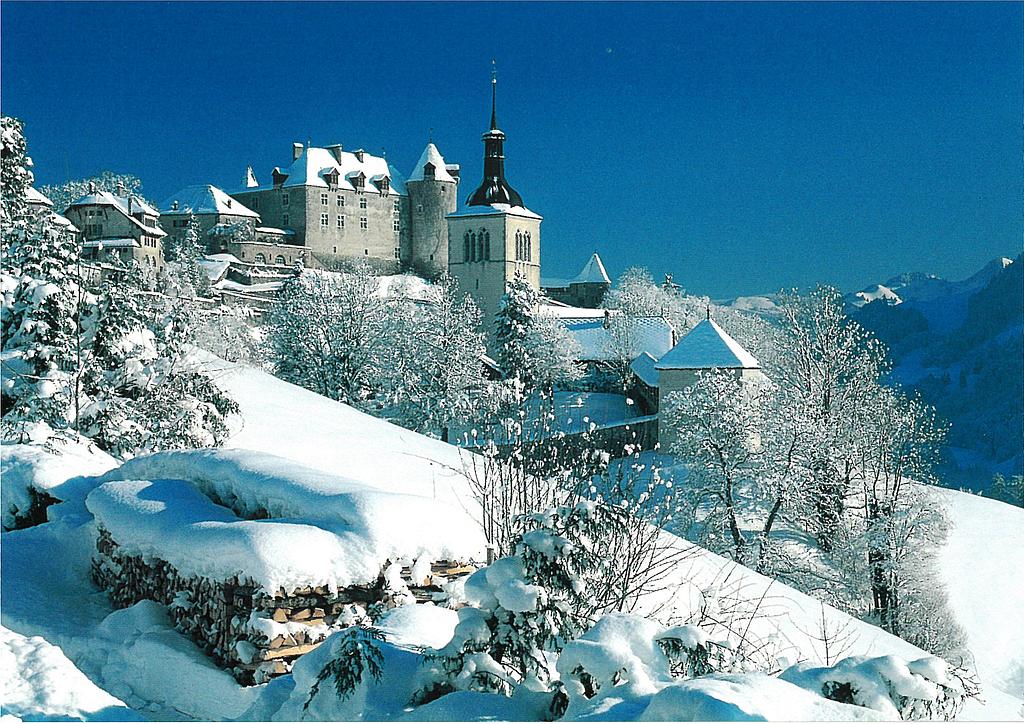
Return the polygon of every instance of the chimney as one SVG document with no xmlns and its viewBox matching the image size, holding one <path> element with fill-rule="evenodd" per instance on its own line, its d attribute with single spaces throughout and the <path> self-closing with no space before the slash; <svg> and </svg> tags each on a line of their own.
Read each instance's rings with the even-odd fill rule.
<svg viewBox="0 0 1024 724">
<path fill-rule="evenodd" d="M 179 208 L 179 204 L 178 200 L 174 200 L 172 203 L 172 211 L 177 211 Z"/>
<path fill-rule="evenodd" d="M 336 162 L 340 165 L 342 160 L 342 154 L 343 148 L 342 144 L 333 144 L 326 147 Z"/>
<path fill-rule="evenodd" d="M 446 170 L 451 177 L 457 182 L 460 180 L 460 164 L 446 164 Z"/>
<path fill-rule="evenodd" d="M 117 195 L 123 198 L 126 194 L 124 184 L 120 181 L 118 181 L 116 187 Z"/>
<path fill-rule="evenodd" d="M 610 329 L 610 310 L 604 310 L 604 314 L 603 329 Z"/>
<path fill-rule="evenodd" d="M 89 194 L 95 194 L 96 192 L 96 187 L 95 182 L 91 181 L 90 181 L 88 185 L 88 190 Z"/>
<path fill-rule="evenodd" d="M 293 142 L 293 161 L 297 160 L 302 154 L 304 148 L 302 143 L 298 142 Z"/>
<path fill-rule="evenodd" d="M 358 149 L 354 152 L 359 163 L 363 163 L 365 156 L 365 151 L 362 149 Z"/>
</svg>

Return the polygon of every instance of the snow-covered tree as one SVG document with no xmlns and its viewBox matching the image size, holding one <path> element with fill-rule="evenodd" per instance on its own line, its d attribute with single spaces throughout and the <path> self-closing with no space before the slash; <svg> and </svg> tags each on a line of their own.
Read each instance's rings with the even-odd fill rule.
<svg viewBox="0 0 1024 724">
<path fill-rule="evenodd" d="M 89 194 L 92 189 L 121 195 L 128 194 L 141 198 L 150 205 L 155 207 L 154 203 L 144 198 L 142 194 L 142 183 L 140 179 L 132 174 L 117 173 L 107 170 L 93 177 L 67 181 L 62 184 L 48 185 L 41 187 L 40 191 L 53 201 L 55 209 L 61 212 L 83 196 Z"/>
<path fill-rule="evenodd" d="M 281 378 L 347 404 L 362 405 L 370 394 L 379 369 L 379 353 L 386 324 L 385 303 L 378 293 L 378 279 L 368 273 L 337 274 L 306 270 L 285 282 L 278 300 L 266 316 L 267 339 L 275 372 Z"/>
<path fill-rule="evenodd" d="M 507 285 L 506 293 L 502 298 L 496 320 L 497 361 L 506 379 L 517 379 L 529 390 L 539 389 L 550 392 L 556 386 L 570 382 L 579 377 L 580 371 L 576 361 L 579 356 L 578 346 L 557 319 L 537 314 L 540 299 L 539 293 L 518 273 Z"/>
<path fill-rule="evenodd" d="M 210 289 L 209 279 L 201 265 L 206 253 L 206 245 L 201 233 L 199 219 L 190 213 L 187 226 L 178 234 L 166 237 L 164 244 L 165 258 L 167 262 L 164 272 L 164 286 L 171 290 L 172 294 L 189 300 L 208 293 Z"/>
<path fill-rule="evenodd" d="M 134 263 L 126 272 L 108 279 L 100 292 L 88 364 L 83 377 L 83 395 L 89 400 L 82 410 L 82 431 L 94 439 L 102 449 L 121 457 L 166 449 L 216 446 L 222 444 L 229 434 L 227 418 L 238 411 L 237 404 L 223 393 L 190 356 L 186 346 L 191 337 L 193 322 L 191 308 L 152 290 L 138 265 Z"/>
<path fill-rule="evenodd" d="M 451 428 L 467 421 L 477 412 L 487 393 L 481 359 L 485 352 L 484 337 L 479 330 L 481 314 L 472 297 L 459 291 L 456 279 L 445 274 L 428 287 L 426 298 L 421 304 L 396 302 L 391 307 L 399 306 L 400 313 L 394 313 L 385 335 L 394 352 L 387 367 L 392 377 L 388 395 L 396 409 L 394 420 L 408 428 L 439 435 L 447 443 Z"/>
<path fill-rule="evenodd" d="M 26 202 L 26 193 L 32 182 L 31 161 L 26 154 L 26 145 L 20 121 L 5 116 L 2 120 L 2 207 L 2 265 L 3 307 L 0 316 L 0 340 L 2 346 L 3 388 L 3 423 L 5 434 L 22 437 L 39 422 L 62 430 L 71 423 L 75 371 L 80 361 L 79 345 L 81 288 L 77 240 L 63 227 L 54 223 L 48 211 L 34 211 Z"/>
</svg>

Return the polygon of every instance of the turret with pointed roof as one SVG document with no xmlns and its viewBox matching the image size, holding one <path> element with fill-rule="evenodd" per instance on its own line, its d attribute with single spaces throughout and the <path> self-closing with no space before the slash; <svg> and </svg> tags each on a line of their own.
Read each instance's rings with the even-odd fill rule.
<svg viewBox="0 0 1024 724">
<path fill-rule="evenodd" d="M 401 255 L 406 264 L 417 271 L 430 275 L 447 270 L 449 250 L 447 215 L 455 211 L 457 204 L 458 167 L 447 163 L 434 143 L 429 141 L 406 182 L 406 187 L 409 197 L 409 211 L 410 225 L 414 233 L 406 237 Z"/>
</svg>

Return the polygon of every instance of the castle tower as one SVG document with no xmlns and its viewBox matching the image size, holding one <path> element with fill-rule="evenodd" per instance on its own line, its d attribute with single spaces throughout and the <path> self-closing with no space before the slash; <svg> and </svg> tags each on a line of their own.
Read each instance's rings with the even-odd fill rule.
<svg viewBox="0 0 1024 724">
<path fill-rule="evenodd" d="M 521 196 L 505 179 L 503 143 L 506 135 L 497 127 L 496 110 L 496 74 L 492 72 L 492 104 L 491 127 L 482 137 L 485 147 L 483 180 L 467 201 L 467 209 L 448 215 L 449 273 L 458 279 L 461 288 L 471 293 L 482 310 L 484 326 L 490 328 L 508 282 L 520 273 L 535 289 L 540 289 L 540 225 L 542 217 L 526 208 Z"/>
<path fill-rule="evenodd" d="M 458 166 L 447 165 L 435 145 L 430 141 L 406 182 L 409 199 L 410 234 L 406 235 L 408 249 L 402 249 L 402 257 L 414 270 L 427 275 L 432 275 L 448 269 L 449 245 L 447 215 L 455 211 L 457 207 Z"/>
</svg>

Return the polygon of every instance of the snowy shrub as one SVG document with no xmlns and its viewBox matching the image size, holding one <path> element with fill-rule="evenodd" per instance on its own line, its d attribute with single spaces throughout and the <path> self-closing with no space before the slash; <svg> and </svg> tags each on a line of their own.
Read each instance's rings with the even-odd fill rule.
<svg viewBox="0 0 1024 724">
<path fill-rule="evenodd" d="M 353 626 L 340 633 L 341 640 L 334 648 L 336 655 L 320 671 L 310 690 L 309 696 L 303 707 L 304 712 L 319 692 L 321 684 L 328 679 L 332 680 L 337 697 L 343 701 L 349 698 L 367 673 L 376 681 L 380 682 L 383 672 L 383 658 L 380 645 L 384 640 L 384 634 L 377 629 Z"/>
<path fill-rule="evenodd" d="M 952 666 L 943 660 L 932 656 L 910 661 L 894 656 L 872 658 L 854 656 L 842 660 L 833 667 L 815 668 L 802 664 L 792 667 L 781 674 L 780 678 L 835 701 L 866 707 L 876 711 L 891 719 L 916 720 L 950 720 L 956 717 L 967 700 L 980 694 L 977 681 L 965 671 Z"/>
<path fill-rule="evenodd" d="M 549 687 L 552 680 L 551 657 L 586 628 L 591 604 L 590 582 L 609 571 L 604 555 L 593 544 L 606 528 L 623 526 L 623 513 L 613 506 L 583 501 L 574 506 L 557 508 L 530 516 L 530 529 L 518 536 L 513 553 L 474 573 L 465 583 L 464 594 L 470 605 L 459 610 L 459 623 L 449 645 L 427 656 L 427 668 L 417 701 L 424 702 L 455 690 L 495 691 L 508 694 L 525 681 L 534 686 Z"/>
<path fill-rule="evenodd" d="M 705 631 L 695 625 L 684 625 L 671 628 L 657 635 L 655 640 L 667 658 L 672 678 L 692 678 L 713 673 L 728 672 L 740 669 L 740 654 L 731 647 L 722 642 L 712 640 Z"/>
</svg>

